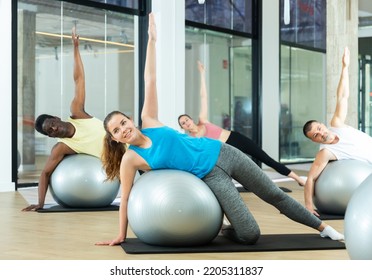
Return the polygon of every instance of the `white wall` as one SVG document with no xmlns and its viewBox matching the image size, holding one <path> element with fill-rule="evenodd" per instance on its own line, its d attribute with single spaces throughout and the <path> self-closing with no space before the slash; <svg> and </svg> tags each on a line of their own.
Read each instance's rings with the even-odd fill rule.
<svg viewBox="0 0 372 280">
<path fill-rule="evenodd" d="M 177 121 L 178 115 L 185 110 L 185 19 L 185 4 L 184 0 L 152 0 L 152 10 L 155 15 L 157 30 L 157 83 L 159 106 L 159 120 L 165 124 L 175 129 L 180 129 Z"/>
<path fill-rule="evenodd" d="M 263 0 L 262 7 L 262 11 L 264 11 L 262 18 L 262 105 L 262 127 L 262 148 L 274 159 L 278 160 L 279 156 L 279 140 L 277 136 L 279 135 L 279 119 L 280 107 L 279 84 L 279 62 L 280 58 L 279 29 L 279 5 L 273 5 L 272 0 Z"/>
<path fill-rule="evenodd" d="M 0 72 L 0 87 L 1 91 L 0 114 L 0 130 L 3 136 L 0 139 L 0 153 L 1 157 L 0 162 L 0 192 L 11 191 L 15 191 L 15 185 L 11 178 L 11 163 L 12 159 L 11 154 L 12 145 L 11 132 L 11 78 L 12 80 L 11 71 L 11 1 L 7 0 L 0 0 L 0 34 L 2 34 L 2 41 L 0 45 L 0 59 L 1 63 Z"/>
</svg>

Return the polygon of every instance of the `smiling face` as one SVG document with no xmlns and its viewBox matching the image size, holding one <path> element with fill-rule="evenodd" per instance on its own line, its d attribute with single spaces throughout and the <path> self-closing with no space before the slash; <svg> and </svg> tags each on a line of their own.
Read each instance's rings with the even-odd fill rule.
<svg viewBox="0 0 372 280">
<path fill-rule="evenodd" d="M 105 122 L 105 127 L 106 131 L 110 133 L 113 140 L 118 142 L 125 143 L 129 143 L 127 144 L 133 143 L 134 140 L 137 133 L 137 129 L 134 125 L 131 119 L 124 115 L 120 113 L 113 113 Z"/>
<path fill-rule="evenodd" d="M 181 128 L 187 131 L 190 131 L 195 125 L 195 124 L 192 118 L 187 115 L 183 115 L 179 117 L 178 121 Z"/>
</svg>

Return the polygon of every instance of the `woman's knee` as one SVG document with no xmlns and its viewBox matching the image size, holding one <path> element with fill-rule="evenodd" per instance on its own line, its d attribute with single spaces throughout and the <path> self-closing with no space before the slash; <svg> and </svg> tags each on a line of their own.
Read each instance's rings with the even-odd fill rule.
<svg viewBox="0 0 372 280">
<path fill-rule="evenodd" d="M 245 232 L 238 234 L 238 237 L 240 241 L 240 243 L 244 244 L 249 245 L 255 244 L 257 242 L 261 235 L 260 231 L 257 227 L 255 230 L 250 230 L 249 232 Z"/>
<path fill-rule="evenodd" d="M 258 240 L 261 234 L 259 228 L 249 229 L 250 230 L 240 231 L 242 230 L 237 231 L 232 227 L 228 227 L 221 230 L 222 233 L 225 237 L 238 243 L 247 245 L 251 245 L 255 244 Z"/>
</svg>

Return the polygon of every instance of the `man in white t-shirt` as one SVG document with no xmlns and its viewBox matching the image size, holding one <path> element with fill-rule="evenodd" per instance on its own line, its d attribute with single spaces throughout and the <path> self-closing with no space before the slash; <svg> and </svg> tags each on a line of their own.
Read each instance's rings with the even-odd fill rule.
<svg viewBox="0 0 372 280">
<path fill-rule="evenodd" d="M 360 160 L 372 164 L 372 137 L 363 132 L 356 129 L 345 124 L 348 109 L 349 87 L 349 75 L 348 71 L 350 60 L 350 51 L 346 46 L 342 60 L 342 70 L 337 90 L 337 102 L 335 111 L 330 123 L 329 128 L 322 123 L 314 120 L 309 121 L 304 125 L 303 130 L 305 136 L 313 141 L 320 144 L 320 148 L 310 169 L 304 190 L 305 194 L 305 205 L 308 210 L 318 216 L 320 215 L 315 211 L 313 203 L 314 187 L 315 182 L 328 163 L 328 161 L 349 159 Z"/>
</svg>

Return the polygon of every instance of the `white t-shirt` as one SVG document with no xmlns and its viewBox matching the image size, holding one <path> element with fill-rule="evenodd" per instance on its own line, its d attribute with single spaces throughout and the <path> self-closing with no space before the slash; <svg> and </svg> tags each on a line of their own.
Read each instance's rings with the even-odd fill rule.
<svg viewBox="0 0 372 280">
<path fill-rule="evenodd" d="M 335 133 L 339 138 L 338 143 L 334 144 L 320 144 L 320 150 L 326 149 L 332 152 L 338 160 L 351 159 L 364 161 L 372 164 L 372 137 L 365 133 L 349 126 L 338 128 L 332 127 L 328 129 Z"/>
</svg>

